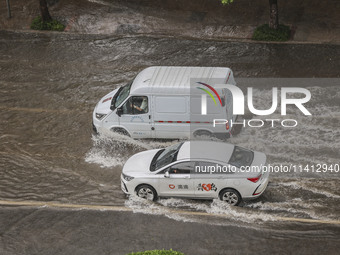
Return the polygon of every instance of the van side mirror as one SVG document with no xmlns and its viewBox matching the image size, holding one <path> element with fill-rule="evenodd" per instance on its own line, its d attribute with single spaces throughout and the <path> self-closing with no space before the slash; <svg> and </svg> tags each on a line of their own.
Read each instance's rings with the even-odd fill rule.
<svg viewBox="0 0 340 255">
<path fill-rule="evenodd" d="M 164 174 L 165 179 L 166 178 L 170 178 L 169 170 L 168 172 L 167 170 Z"/>
<path fill-rule="evenodd" d="M 121 116 L 123 112 L 122 108 L 117 108 L 116 113 L 119 117 Z"/>
</svg>

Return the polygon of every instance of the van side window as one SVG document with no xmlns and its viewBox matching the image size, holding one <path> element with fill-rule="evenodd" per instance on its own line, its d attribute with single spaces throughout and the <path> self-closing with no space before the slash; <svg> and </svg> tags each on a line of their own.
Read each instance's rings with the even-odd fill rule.
<svg viewBox="0 0 340 255">
<path fill-rule="evenodd" d="M 145 96 L 131 96 L 122 107 L 123 113 L 121 114 L 135 115 L 140 114 L 144 114 L 148 112 L 148 98 Z"/>
<path fill-rule="evenodd" d="M 195 162 L 191 161 L 186 161 L 188 162 L 182 162 L 174 165 L 170 167 L 169 173 L 172 174 L 189 174 L 194 171 Z"/>
</svg>

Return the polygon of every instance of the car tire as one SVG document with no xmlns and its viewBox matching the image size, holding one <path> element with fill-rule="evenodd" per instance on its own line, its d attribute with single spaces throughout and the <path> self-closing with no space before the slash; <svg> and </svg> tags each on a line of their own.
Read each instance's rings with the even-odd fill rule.
<svg viewBox="0 0 340 255">
<path fill-rule="evenodd" d="M 220 200 L 227 202 L 228 204 L 236 206 L 239 205 L 242 200 L 242 198 L 238 191 L 237 191 L 233 189 L 224 189 L 220 194 Z"/>
<path fill-rule="evenodd" d="M 149 185 L 142 185 L 138 187 L 137 186 L 136 192 L 137 196 L 143 198 L 148 199 L 146 200 L 156 201 L 157 199 L 157 193 L 154 188 Z"/>
</svg>

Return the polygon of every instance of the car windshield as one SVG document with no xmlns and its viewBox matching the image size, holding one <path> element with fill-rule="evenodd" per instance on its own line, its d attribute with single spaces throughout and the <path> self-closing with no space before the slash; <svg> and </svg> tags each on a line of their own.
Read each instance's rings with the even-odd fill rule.
<svg viewBox="0 0 340 255">
<path fill-rule="evenodd" d="M 150 167 L 150 171 L 155 171 L 173 162 L 177 159 L 177 155 L 179 150 L 183 143 L 179 143 L 181 144 L 176 144 L 168 147 L 157 152 L 152 161 Z"/>
<path fill-rule="evenodd" d="M 127 84 L 119 89 L 114 97 L 113 97 L 111 105 L 113 109 L 117 108 L 128 96 L 130 92 L 131 84 L 132 86 L 132 81 Z"/>
<path fill-rule="evenodd" d="M 242 166 L 250 166 L 253 161 L 254 155 L 255 154 L 251 151 L 237 146 L 236 145 L 229 161 L 229 164 L 235 166 L 239 168 Z"/>
</svg>

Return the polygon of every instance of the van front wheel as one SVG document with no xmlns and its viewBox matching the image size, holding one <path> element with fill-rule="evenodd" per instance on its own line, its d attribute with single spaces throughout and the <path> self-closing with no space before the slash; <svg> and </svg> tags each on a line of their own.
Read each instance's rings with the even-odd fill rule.
<svg viewBox="0 0 340 255">
<path fill-rule="evenodd" d="M 127 136 L 130 137 L 129 133 L 124 129 L 122 128 L 113 128 L 112 131 L 121 135 Z"/>
</svg>

